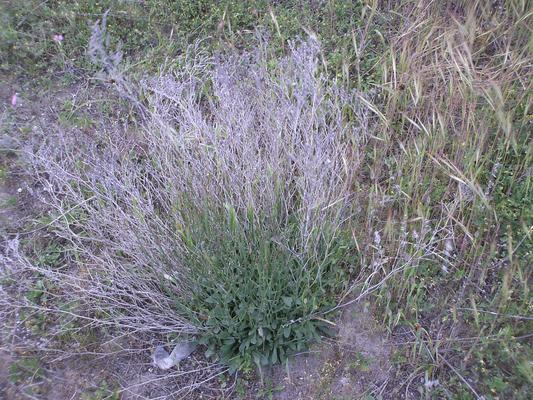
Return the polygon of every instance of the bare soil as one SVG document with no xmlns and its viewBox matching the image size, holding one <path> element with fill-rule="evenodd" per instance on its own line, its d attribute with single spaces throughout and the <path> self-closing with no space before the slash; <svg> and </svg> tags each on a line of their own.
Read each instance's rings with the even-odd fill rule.
<svg viewBox="0 0 533 400">
<path fill-rule="evenodd" d="M 359 399 L 371 394 L 382 394 L 389 379 L 391 367 L 390 358 L 390 345 L 387 340 L 386 334 L 381 330 L 368 309 L 362 304 L 353 304 L 344 309 L 340 318 L 336 323 L 337 335 L 334 340 L 327 340 L 317 345 L 308 352 L 297 356 L 286 366 L 275 367 L 271 372 L 271 377 L 274 383 L 274 389 L 279 382 L 283 385 L 283 389 L 275 392 L 274 399 L 282 400 Z"/>
</svg>

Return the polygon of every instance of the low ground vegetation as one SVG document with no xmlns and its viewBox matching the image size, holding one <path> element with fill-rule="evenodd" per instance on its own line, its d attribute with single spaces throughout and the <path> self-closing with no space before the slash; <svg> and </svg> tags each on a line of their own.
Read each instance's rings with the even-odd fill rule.
<svg viewBox="0 0 533 400">
<path fill-rule="evenodd" d="M 280 363 L 289 370 L 290 358 L 320 340 L 335 341 L 348 306 L 364 302 L 389 335 L 390 372 L 378 390 L 365 392 L 371 398 L 527 399 L 533 385 L 533 322 L 530 286 L 533 261 L 533 163 L 531 97 L 531 4 L 526 1 L 482 2 L 273 2 L 153 2 L 17 2 L 3 7 L 2 68 L 13 80 L 40 75 L 34 86 L 43 88 L 60 78 L 65 85 L 89 76 L 105 95 L 93 104 L 64 100 L 53 125 L 28 128 L 10 105 L 3 111 L 2 130 L 18 144 L 3 152 L 2 179 L 8 188 L 15 173 L 24 177 L 46 215 L 6 233 L 2 259 L 3 346 L 14 342 L 20 320 L 31 336 L 43 336 L 57 343 L 77 342 L 82 354 L 112 354 L 117 348 L 101 345 L 127 338 L 143 349 L 157 341 L 194 340 L 203 354 L 202 377 L 181 383 L 192 391 L 174 391 L 177 397 L 208 386 L 212 397 L 274 397 L 282 390 L 265 375 L 265 367 Z M 44 381 L 50 349 L 38 349 L 10 364 L 10 384 L 38 397 L 30 381 Z M 337 356 L 323 363 L 323 387 L 310 396 L 334 396 L 333 380 L 339 364 L 351 375 L 367 373 L 373 361 L 354 348 L 352 364 Z M 107 379 L 92 392 L 99 396 L 118 396 L 121 384 Z M 1 200 L 3 209 L 15 210 L 20 199 L 12 195 Z"/>
</svg>

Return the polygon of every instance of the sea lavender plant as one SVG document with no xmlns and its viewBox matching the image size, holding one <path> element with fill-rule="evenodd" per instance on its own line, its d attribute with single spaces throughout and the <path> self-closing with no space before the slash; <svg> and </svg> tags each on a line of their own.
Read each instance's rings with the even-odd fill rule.
<svg viewBox="0 0 533 400">
<path fill-rule="evenodd" d="M 98 130 L 89 135 L 62 131 L 48 132 L 26 153 L 47 194 L 44 199 L 55 213 L 53 224 L 58 235 L 72 245 L 78 255 L 79 270 L 40 271 L 57 282 L 78 301 L 90 307 L 95 323 L 110 324 L 128 332 L 188 335 L 207 347 L 207 355 L 217 357 L 235 369 L 280 362 L 292 353 L 304 349 L 328 324 L 319 312 L 332 308 L 345 280 L 353 250 L 345 225 L 352 212 L 353 176 L 362 158 L 357 146 L 365 140 L 367 116 L 359 104 L 359 94 L 341 88 L 323 78 L 319 71 L 319 45 L 312 40 L 294 45 L 287 57 L 280 59 L 269 57 L 264 45 L 249 53 L 210 58 L 193 46 L 172 70 L 157 77 L 143 79 L 135 88 L 118 88 L 128 101 L 133 95 L 141 123 L 135 127 Z M 115 79 L 117 86 L 133 85 L 127 78 Z M 93 54 L 106 54 L 94 49 L 97 38 L 92 43 Z M 113 75 L 120 72 L 114 63 Z"/>
</svg>

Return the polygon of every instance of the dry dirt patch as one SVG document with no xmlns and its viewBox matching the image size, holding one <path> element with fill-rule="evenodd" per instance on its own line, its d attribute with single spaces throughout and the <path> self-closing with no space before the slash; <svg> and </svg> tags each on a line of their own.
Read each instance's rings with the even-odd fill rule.
<svg viewBox="0 0 533 400">
<path fill-rule="evenodd" d="M 344 309 L 337 325 L 338 336 L 313 347 L 309 352 L 297 356 L 289 362 L 288 366 L 279 366 L 271 369 L 269 379 L 276 383 L 274 389 L 278 384 L 284 388 L 275 392 L 274 398 L 280 400 L 359 399 L 367 395 L 383 393 L 388 380 L 391 369 L 390 356 L 390 347 L 385 334 L 372 317 L 370 312 L 363 304 L 354 304 Z"/>
</svg>

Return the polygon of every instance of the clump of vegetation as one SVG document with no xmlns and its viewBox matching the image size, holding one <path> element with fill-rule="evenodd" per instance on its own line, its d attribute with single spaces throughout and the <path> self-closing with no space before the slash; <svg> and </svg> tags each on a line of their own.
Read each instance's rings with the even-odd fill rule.
<svg viewBox="0 0 533 400">
<path fill-rule="evenodd" d="M 420 389 L 432 395 L 468 398 L 478 398 L 482 395 L 525 399 L 532 383 L 522 372 L 533 354 L 526 342 L 533 328 L 531 321 L 532 227 L 533 217 L 532 200 L 531 93 L 531 15 L 525 2 L 511 1 L 492 6 L 481 2 L 435 4 L 414 1 L 403 4 L 386 34 L 390 44 L 383 63 L 382 101 L 375 107 L 382 117 L 376 135 L 379 140 L 367 157 L 371 178 L 368 226 L 382 234 L 379 251 L 374 251 L 374 258 L 387 258 L 384 271 L 394 271 L 406 258 L 410 260 L 379 292 L 377 299 L 390 330 L 410 328 L 414 344 L 408 351 L 417 374 L 429 382 L 441 382 L 437 387 Z M 424 247 L 422 257 L 414 259 L 410 255 Z"/>
<path fill-rule="evenodd" d="M 213 1 L 209 0 L 179 1 L 157 0 L 132 1 L 114 0 L 87 1 L 55 0 L 46 1 L 34 0 L 18 0 L 0 5 L 1 16 L 0 39 L 0 69 L 22 75 L 52 75 L 67 71 L 93 73 L 93 67 L 84 56 L 91 33 L 91 24 L 108 11 L 108 26 L 112 42 L 121 42 L 125 53 L 131 62 L 131 68 L 141 74 L 157 72 L 162 64 L 174 61 L 191 42 L 202 39 L 204 46 L 211 49 L 240 48 L 250 48 L 254 46 L 254 31 L 259 27 L 271 31 L 271 46 L 281 54 L 287 51 L 289 40 L 306 35 L 305 30 L 315 32 L 324 45 L 329 69 L 340 76 L 356 68 L 368 72 L 373 68 L 373 60 L 379 52 L 377 34 L 367 28 L 364 35 L 373 38 L 367 49 L 367 55 L 373 52 L 374 56 L 360 60 L 353 50 L 354 28 L 363 28 L 366 17 L 362 19 L 363 1 L 341 0 L 326 2 L 310 2 L 295 0 L 272 2 L 265 0 L 240 1 L 232 0 Z M 61 41 L 54 40 L 55 35 L 61 35 Z"/>
<path fill-rule="evenodd" d="M 87 270 L 86 285 L 67 271 L 37 266 L 33 268 L 61 286 L 73 286 L 74 301 L 81 301 L 98 312 L 95 320 L 138 332 L 191 335 L 207 347 L 207 356 L 215 355 L 234 369 L 278 363 L 320 337 L 328 325 L 324 314 L 333 307 L 345 284 L 355 255 L 353 243 L 345 229 L 353 210 L 350 186 L 354 171 L 348 166 L 359 156 L 357 145 L 365 140 L 366 112 L 360 107 L 359 94 L 330 83 L 319 71 L 318 45 L 311 40 L 293 48 L 287 58 L 270 59 L 264 45 L 252 53 L 210 58 L 194 47 L 182 60 L 181 67 L 154 79 L 146 79 L 138 89 L 126 88 L 120 92 L 139 96 L 135 103 L 143 120 L 142 129 L 99 132 L 87 136 L 59 131 L 42 138 L 29 159 L 48 194 L 50 206 L 59 212 L 53 222 L 59 236 L 66 240 Z M 118 65 L 96 49 L 109 73 L 119 74 Z M 93 48 L 105 36 L 97 25 Z M 116 85 L 133 85 L 117 77 Z"/>
<path fill-rule="evenodd" d="M 301 240 L 300 222 L 290 217 L 289 221 L 275 220 L 275 228 L 261 216 L 257 216 L 251 208 L 243 221 L 239 220 L 234 209 L 230 208 L 224 217 L 212 220 L 204 214 L 190 219 L 191 226 L 197 225 L 187 236 L 187 263 L 193 275 L 193 290 L 187 304 L 190 309 L 182 312 L 204 330 L 200 332 L 200 343 L 207 345 L 207 356 L 217 354 L 221 360 L 236 369 L 248 369 L 254 365 L 261 366 L 279 363 L 286 360 L 289 355 L 306 350 L 309 344 L 320 339 L 321 335 L 329 333 L 327 321 L 317 316 L 335 306 L 335 300 L 345 278 L 350 247 L 350 243 L 337 236 L 326 227 L 322 227 L 323 231 L 313 232 L 309 238 L 315 248 L 310 252 L 302 246 Z"/>
</svg>

